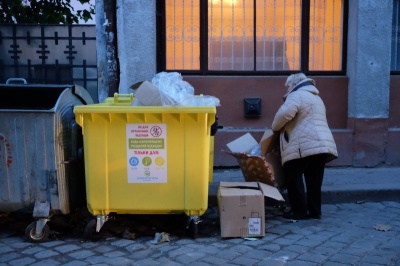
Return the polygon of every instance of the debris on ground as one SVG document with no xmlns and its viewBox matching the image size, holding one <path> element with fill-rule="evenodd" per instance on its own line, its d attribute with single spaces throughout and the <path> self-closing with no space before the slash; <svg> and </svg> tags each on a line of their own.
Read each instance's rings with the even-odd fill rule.
<svg viewBox="0 0 400 266">
<path fill-rule="evenodd" d="M 163 242 L 170 242 L 169 238 L 169 234 L 164 232 L 160 232 L 162 233 L 156 233 L 155 235 L 155 239 L 150 242 L 150 243 L 155 244 L 159 244 Z"/>
<path fill-rule="evenodd" d="M 136 238 L 136 234 L 134 233 L 132 233 L 127 230 L 126 229 L 122 235 L 122 238 L 130 240 L 135 240 Z"/>
<path fill-rule="evenodd" d="M 393 228 L 392 227 L 391 225 L 383 224 L 377 224 L 372 227 L 376 230 L 381 231 L 385 231 L 383 232 L 389 231 Z"/>
</svg>

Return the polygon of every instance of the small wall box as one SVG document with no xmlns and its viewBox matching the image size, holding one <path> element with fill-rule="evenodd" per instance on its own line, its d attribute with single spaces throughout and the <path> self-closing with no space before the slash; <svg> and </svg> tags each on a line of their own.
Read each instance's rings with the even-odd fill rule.
<svg viewBox="0 0 400 266">
<path fill-rule="evenodd" d="M 259 117 L 261 114 L 261 99 L 259 98 L 244 98 L 244 116 L 247 117 Z"/>
</svg>

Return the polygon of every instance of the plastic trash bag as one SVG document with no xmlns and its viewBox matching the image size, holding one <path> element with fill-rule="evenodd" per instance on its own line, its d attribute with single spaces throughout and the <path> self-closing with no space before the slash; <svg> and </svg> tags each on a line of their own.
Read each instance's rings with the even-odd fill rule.
<svg viewBox="0 0 400 266">
<path fill-rule="evenodd" d="M 262 154 L 261 146 L 262 145 L 258 144 L 254 146 L 249 153 L 250 155 L 261 156 Z"/>
<path fill-rule="evenodd" d="M 180 73 L 176 72 L 160 72 L 154 76 L 151 82 L 159 89 L 161 101 L 163 106 L 219 106 L 220 104 L 219 99 L 213 96 L 206 96 L 202 95 L 198 96 L 194 95 L 194 88 L 188 82 L 184 81 Z"/>
<path fill-rule="evenodd" d="M 220 106 L 220 102 L 218 98 L 214 96 L 206 95 L 201 95 L 199 96 L 195 96 L 193 101 L 193 105 L 196 106 Z"/>
<path fill-rule="evenodd" d="M 187 82 L 183 81 L 182 77 L 179 73 L 175 72 L 169 72 L 171 73 L 164 72 L 160 72 L 153 77 L 152 81 L 153 85 L 157 86 L 160 90 L 161 100 L 164 106 L 175 106 L 173 105 L 183 106 L 187 105 L 188 100 L 194 93 L 194 88 Z"/>
</svg>

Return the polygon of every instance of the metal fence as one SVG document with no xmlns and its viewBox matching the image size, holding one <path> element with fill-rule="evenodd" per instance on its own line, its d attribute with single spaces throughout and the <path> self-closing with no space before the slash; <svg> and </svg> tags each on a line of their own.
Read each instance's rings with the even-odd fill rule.
<svg viewBox="0 0 400 266">
<path fill-rule="evenodd" d="M 87 89 L 95 102 L 98 102 L 97 81 L 97 77 L 96 32 L 95 25 L 26 25 L 16 24 L 8 25 L 2 24 L 0 27 L 0 83 L 4 83 L 11 78 L 24 78 L 29 84 L 77 84 Z"/>
</svg>

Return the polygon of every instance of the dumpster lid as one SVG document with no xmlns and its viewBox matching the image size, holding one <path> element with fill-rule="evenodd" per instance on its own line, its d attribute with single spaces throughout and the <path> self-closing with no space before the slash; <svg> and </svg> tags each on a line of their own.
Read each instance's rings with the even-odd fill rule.
<svg viewBox="0 0 400 266">
<path fill-rule="evenodd" d="M 73 87 L 73 85 L 58 85 L 36 84 L 0 84 L 0 109 L 8 109 L 41 110 L 48 110 L 53 108 L 56 104 L 58 99 L 63 91 Z"/>
</svg>

